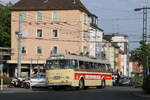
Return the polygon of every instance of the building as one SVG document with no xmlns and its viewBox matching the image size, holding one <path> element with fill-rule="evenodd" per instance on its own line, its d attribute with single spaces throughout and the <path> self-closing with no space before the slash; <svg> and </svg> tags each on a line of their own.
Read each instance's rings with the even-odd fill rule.
<svg viewBox="0 0 150 100">
<path fill-rule="evenodd" d="M 119 54 L 120 54 L 120 47 L 116 44 L 118 43 L 112 43 L 112 35 L 104 35 L 103 38 L 104 46 L 103 44 L 104 50 L 105 59 L 108 59 L 111 65 L 111 69 L 112 68 L 114 73 L 119 72 L 120 73 L 121 72 L 120 67 L 121 65 L 120 64 L 121 62 Z"/>
<path fill-rule="evenodd" d="M 114 71 L 114 72 L 118 72 L 122 75 L 128 76 L 129 72 L 128 74 L 128 41 L 127 36 L 123 34 L 116 33 L 114 34 L 108 35 L 104 35 L 104 39 L 106 43 L 105 44 L 105 53 L 106 59 L 108 59 L 109 60 L 112 67 Z"/>
<path fill-rule="evenodd" d="M 121 60 L 122 63 L 121 68 L 122 75 L 127 76 L 129 75 L 129 57 L 128 46 L 129 48 L 128 44 L 128 40 L 127 35 L 122 34 L 118 33 L 114 33 L 113 35 L 112 33 L 112 41 L 113 43 L 117 43 L 118 47 L 119 46 L 122 53 L 121 52 L 122 56 L 121 58 L 122 62 Z"/>
<path fill-rule="evenodd" d="M 140 73 L 138 74 L 142 73 L 143 75 L 143 66 L 141 65 L 136 61 L 130 61 L 129 66 L 129 75 L 130 77 L 134 75 Z"/>
<path fill-rule="evenodd" d="M 22 74 L 29 74 L 29 69 L 32 65 L 32 69 L 37 70 L 38 70 L 42 69 L 46 59 L 52 54 L 60 53 L 63 54 L 73 53 L 74 54 L 92 54 L 90 49 L 91 45 L 89 39 L 90 34 L 92 25 L 96 25 L 96 27 L 92 28 L 96 31 L 101 29 L 97 27 L 97 17 L 89 12 L 87 8 L 84 6 L 80 0 L 21 0 L 15 4 L 11 9 L 11 47 L 14 51 L 14 55 L 11 56 L 11 60 L 8 61 L 8 63 L 11 67 L 11 71 L 15 73 L 16 76 L 17 72 L 17 65 L 19 61 L 21 62 L 21 66 Z M 19 51 L 21 52 L 21 56 L 17 56 L 19 55 Z"/>
<path fill-rule="evenodd" d="M 11 51 L 12 52 L 11 48 L 1 47 L 0 48 L 0 72 L 2 76 L 10 76 L 8 75 L 9 71 L 9 68 L 6 63 L 7 60 L 10 60 L 10 56 L 12 55 Z"/>
<path fill-rule="evenodd" d="M 100 58 L 100 60 L 102 56 L 101 54 L 102 48 L 102 46 L 103 42 L 102 44 L 103 38 L 103 34 L 104 34 L 102 29 L 101 29 L 97 26 L 97 22 L 92 22 L 97 20 L 97 16 L 93 15 L 91 25 L 90 24 L 89 38 L 90 43 L 89 46 L 90 44 L 89 51 L 89 55 L 93 57 Z"/>
</svg>

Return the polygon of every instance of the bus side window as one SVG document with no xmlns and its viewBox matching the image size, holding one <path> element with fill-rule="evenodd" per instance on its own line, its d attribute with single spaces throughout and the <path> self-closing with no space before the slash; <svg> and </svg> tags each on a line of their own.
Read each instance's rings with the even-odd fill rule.
<svg viewBox="0 0 150 100">
<path fill-rule="evenodd" d="M 105 64 L 101 64 L 101 71 L 104 71 L 102 72 L 106 71 L 106 67 Z"/>
<path fill-rule="evenodd" d="M 86 69 L 90 69 L 90 63 L 88 62 L 84 62 L 85 68 Z"/>
<path fill-rule="evenodd" d="M 78 69 L 76 68 L 78 68 L 78 64 L 77 60 L 70 60 L 70 68 Z"/>
<path fill-rule="evenodd" d="M 99 64 L 97 62 L 95 65 L 95 70 L 99 70 Z"/>
<path fill-rule="evenodd" d="M 81 69 L 85 69 L 85 66 L 83 61 L 79 61 L 79 68 Z"/>
<path fill-rule="evenodd" d="M 90 62 L 88 62 L 88 69 L 92 69 L 92 63 Z"/>
<path fill-rule="evenodd" d="M 112 69 L 110 64 L 108 64 L 107 67 L 108 72 L 112 72 Z"/>
</svg>

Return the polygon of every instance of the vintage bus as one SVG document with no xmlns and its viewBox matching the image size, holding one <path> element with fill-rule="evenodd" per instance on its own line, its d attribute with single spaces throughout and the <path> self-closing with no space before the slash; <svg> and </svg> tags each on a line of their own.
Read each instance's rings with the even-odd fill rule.
<svg viewBox="0 0 150 100">
<path fill-rule="evenodd" d="M 79 89 L 83 89 L 90 86 L 94 86 L 98 88 L 103 88 L 106 86 L 112 86 L 112 73 L 110 67 L 110 65 L 107 60 L 104 60 L 92 58 L 84 56 L 74 55 L 53 55 L 49 57 L 46 62 L 46 80 L 47 86 L 52 87 L 55 89 L 63 86 L 63 87 L 67 86 L 74 87 L 78 87 Z"/>
</svg>

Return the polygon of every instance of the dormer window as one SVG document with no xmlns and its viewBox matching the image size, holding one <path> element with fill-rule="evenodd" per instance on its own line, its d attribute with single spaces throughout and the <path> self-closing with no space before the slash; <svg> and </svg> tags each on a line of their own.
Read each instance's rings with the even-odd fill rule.
<svg viewBox="0 0 150 100">
<path fill-rule="evenodd" d="M 22 22 L 26 20 L 27 14 L 25 13 L 20 13 L 19 16 L 20 21 Z"/>
<path fill-rule="evenodd" d="M 43 19 L 43 14 L 41 12 L 37 12 L 37 21 L 42 21 Z"/>
<path fill-rule="evenodd" d="M 52 15 L 52 21 L 59 21 L 60 19 L 60 13 L 58 12 L 53 12 Z"/>
<path fill-rule="evenodd" d="M 97 25 L 97 21 L 98 23 L 97 19 L 98 21 L 97 17 L 93 16 L 91 18 L 91 24 Z"/>
</svg>

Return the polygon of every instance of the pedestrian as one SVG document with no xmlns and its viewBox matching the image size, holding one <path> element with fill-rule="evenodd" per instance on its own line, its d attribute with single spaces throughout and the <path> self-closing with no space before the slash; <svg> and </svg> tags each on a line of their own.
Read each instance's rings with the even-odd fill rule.
<svg viewBox="0 0 150 100">
<path fill-rule="evenodd" d="M 117 77 L 116 84 L 118 87 L 119 83 L 120 77 L 119 73 L 117 73 Z"/>
</svg>

